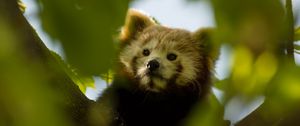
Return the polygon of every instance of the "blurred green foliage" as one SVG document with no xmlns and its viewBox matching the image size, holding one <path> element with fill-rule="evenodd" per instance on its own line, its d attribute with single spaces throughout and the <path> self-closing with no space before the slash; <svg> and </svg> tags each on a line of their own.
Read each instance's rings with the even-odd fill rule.
<svg viewBox="0 0 300 126">
<path fill-rule="evenodd" d="M 80 73 L 73 67 L 69 64 L 66 63 L 61 57 L 61 56 L 56 53 L 52 51 L 51 52 L 51 53 L 55 58 L 57 62 L 58 62 L 60 66 L 67 74 L 73 81 L 73 82 L 79 86 L 80 90 L 84 93 L 86 92 L 86 88 L 88 87 L 95 88 L 95 82 L 92 76 L 90 76 Z"/>
<path fill-rule="evenodd" d="M 112 70 L 107 70 L 109 71 L 100 75 L 100 78 L 106 81 L 106 85 L 107 83 L 108 85 L 112 83 L 114 76 L 113 78 L 114 74 L 114 71 Z"/>
<path fill-rule="evenodd" d="M 218 34 L 219 38 L 215 40 L 223 44 L 228 44 L 233 48 L 231 70 L 230 76 L 223 81 L 218 82 L 219 87 L 225 92 L 225 101 L 224 106 L 231 99 L 236 96 L 242 96 L 249 100 L 253 99 L 258 96 L 266 96 L 265 102 L 255 114 L 263 116 L 256 116 L 254 115 L 241 121 L 241 125 L 257 126 L 270 125 L 285 125 L 289 122 L 288 124 L 296 125 L 297 119 L 293 118 L 295 113 L 300 109 L 295 106 L 299 106 L 300 97 L 299 99 L 298 95 L 300 83 L 299 78 L 300 67 L 295 65 L 294 56 L 294 49 L 297 49 L 297 46 L 290 48 L 293 44 L 294 28 L 293 14 L 291 10 L 291 5 L 284 6 L 280 0 L 266 0 L 262 1 L 258 0 L 245 0 L 241 1 L 237 0 L 212 0 L 211 2 L 215 13 L 215 17 L 217 24 Z M 295 30 L 295 40 L 297 40 L 298 36 L 297 30 Z M 285 2 L 290 3 L 290 0 L 286 0 Z M 290 118 L 285 120 L 285 116 Z"/>
<path fill-rule="evenodd" d="M 67 61 L 72 65 L 77 68 L 81 71 L 86 74 L 98 74 L 107 72 L 109 68 L 111 68 L 114 63 L 113 60 L 115 56 L 115 48 L 113 36 L 117 34 L 120 28 L 124 22 L 125 15 L 127 11 L 128 5 L 129 0 L 111 0 L 107 1 L 95 0 L 38 0 L 40 9 L 40 15 L 42 22 L 43 27 L 46 31 L 53 39 L 58 40 L 62 43 L 64 51 L 66 55 Z"/>
<path fill-rule="evenodd" d="M 1 7 L 0 12 L 0 71 L 0 126 L 68 126 L 68 122 L 64 117 L 62 111 L 59 110 L 57 105 L 58 105 L 57 97 L 61 97 L 52 90 L 49 85 L 44 84 L 47 83 L 48 76 L 40 64 L 31 59 L 28 59 L 24 52 L 25 50 L 21 47 L 19 38 L 15 36 L 19 34 L 12 28 L 10 23 L 7 19 L 2 12 Z"/>
<path fill-rule="evenodd" d="M 24 13 L 26 9 L 26 6 L 22 1 L 18 0 L 19 10 L 20 8 L 21 12 L 23 12 Z"/>
<path fill-rule="evenodd" d="M 224 79 L 216 82 L 216 86 L 224 92 L 225 102 L 221 104 L 225 106 L 229 100 L 236 96 L 244 97 L 250 101 L 258 96 L 266 96 L 265 102 L 254 112 L 236 125 L 241 126 L 255 126 L 278 125 L 282 126 L 289 125 L 297 125 L 299 121 L 299 111 L 300 99 L 299 95 L 300 89 L 300 81 L 298 76 L 300 75 L 300 67 L 295 64 L 294 55 L 300 54 L 299 44 L 292 44 L 299 40 L 300 28 L 295 29 L 291 0 L 282 1 L 276 0 L 225 0 L 211 0 L 210 2 L 213 8 L 217 25 L 216 29 L 217 33 L 214 42 L 232 47 L 230 76 Z M 216 118 L 211 118 L 207 125 L 214 125 Z M 197 118 L 201 120 L 201 115 Z M 199 121 L 199 125 L 203 121 Z"/>
<path fill-rule="evenodd" d="M 295 41 L 296 41 L 300 40 L 300 27 L 298 27 L 295 31 Z"/>
<path fill-rule="evenodd" d="M 220 103 L 213 97 L 206 103 L 199 105 L 192 114 L 193 116 L 187 120 L 187 125 L 192 126 L 202 125 L 208 126 L 227 125 L 222 119 L 224 107 L 230 99 L 236 96 L 246 97 L 249 101 L 258 96 L 265 96 L 266 100 L 256 111 L 236 125 L 258 126 L 269 125 L 298 125 L 300 114 L 300 67 L 295 64 L 290 55 L 288 45 L 300 40 L 300 28 L 294 29 L 293 17 L 287 10 L 280 0 L 210 0 L 214 13 L 215 19 L 217 24 L 214 42 L 217 46 L 225 44 L 232 47 L 230 75 L 226 78 L 217 82 L 217 88 L 224 92 L 224 103 Z M 66 56 L 67 64 L 58 55 L 53 53 L 60 66 L 79 87 L 83 92 L 87 87 L 95 85 L 91 75 L 100 75 L 110 83 L 113 79 L 112 75 L 114 71 L 110 71 L 115 63 L 116 36 L 123 23 L 128 6 L 130 0 L 111 0 L 107 1 L 93 0 L 36 0 L 39 4 L 39 14 L 45 31 L 50 35 L 53 40 L 58 40 L 63 46 Z M 56 75 L 47 74 L 42 65 L 29 58 L 24 52 L 23 46 L 17 36 L 16 29 L 11 26 L 10 20 L 5 20 L 9 12 L 0 4 L 0 109 L 0 126 L 37 126 L 46 125 L 65 126 L 69 125 L 69 121 L 58 107 L 58 99 L 62 96 L 56 92 L 46 83 L 50 83 L 48 79 Z M 300 55 L 300 45 L 294 44 L 292 51 Z M 21 10 L 26 6 L 20 6 Z M 66 83 L 62 80 L 61 84 Z"/>
<path fill-rule="evenodd" d="M 186 124 L 186 126 L 203 126 L 201 125 L 208 126 L 229 126 L 230 124 L 230 122 L 223 119 L 224 109 L 223 107 L 216 98 L 216 97 L 212 95 L 210 96 L 209 96 L 208 100 L 198 105 L 197 106 L 193 111 L 191 114 L 191 116 L 187 119 Z"/>
</svg>

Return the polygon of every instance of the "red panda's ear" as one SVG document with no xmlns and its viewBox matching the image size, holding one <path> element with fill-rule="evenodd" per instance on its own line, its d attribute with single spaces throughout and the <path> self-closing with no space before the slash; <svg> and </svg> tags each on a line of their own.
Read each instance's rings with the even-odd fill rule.
<svg viewBox="0 0 300 126">
<path fill-rule="evenodd" d="M 150 17 L 134 9 L 129 9 L 127 13 L 126 20 L 125 19 L 125 24 L 122 28 L 122 29 L 121 33 L 119 37 L 121 42 L 125 42 L 130 40 L 134 38 L 135 37 L 137 33 L 141 32 L 146 28 L 152 25 L 154 25 L 156 24 L 154 20 Z"/>
<path fill-rule="evenodd" d="M 201 46 L 205 47 L 204 48 L 205 53 L 206 53 L 214 64 L 217 59 L 218 59 L 220 51 L 220 45 L 219 43 L 215 41 L 215 32 L 213 28 L 201 28 L 203 29 L 199 29 L 195 32 L 194 32 L 193 36 L 199 43 L 200 41 Z"/>
</svg>

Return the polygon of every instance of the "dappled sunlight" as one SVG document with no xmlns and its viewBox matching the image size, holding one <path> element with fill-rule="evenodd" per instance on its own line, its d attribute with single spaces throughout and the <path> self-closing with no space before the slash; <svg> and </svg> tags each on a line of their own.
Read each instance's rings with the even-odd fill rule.
<svg viewBox="0 0 300 126">
<path fill-rule="evenodd" d="M 251 83 L 251 78 L 248 77 L 252 75 L 253 75 L 252 72 L 253 68 L 252 65 L 253 61 L 253 57 L 251 53 L 248 49 L 248 48 L 243 47 L 239 47 L 234 51 L 237 51 L 233 53 L 235 54 L 233 63 L 232 79 L 234 89 L 237 91 L 246 92 L 244 93 L 248 92 L 249 88 L 248 86 L 250 86 L 249 83 Z M 251 88 L 250 89 L 251 91 Z"/>
<path fill-rule="evenodd" d="M 239 47 L 234 54 L 236 54 L 236 56 L 234 56 L 233 68 L 232 79 L 233 85 L 236 91 L 243 94 L 262 94 L 266 86 L 270 81 L 275 74 L 277 70 L 277 59 L 272 54 L 268 52 L 262 53 L 262 54 L 258 56 L 258 58 L 254 60 L 253 57 L 250 52 L 247 48 Z"/>
<path fill-rule="evenodd" d="M 255 63 L 255 68 L 254 68 L 256 72 L 255 73 L 257 79 L 256 80 L 258 84 L 265 85 L 270 81 L 277 71 L 278 64 L 277 60 L 275 56 L 269 52 L 266 52 L 260 55 Z"/>
</svg>

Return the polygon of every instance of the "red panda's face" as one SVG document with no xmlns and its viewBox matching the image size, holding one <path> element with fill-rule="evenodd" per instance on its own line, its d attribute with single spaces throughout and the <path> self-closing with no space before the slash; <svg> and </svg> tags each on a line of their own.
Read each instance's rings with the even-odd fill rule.
<svg viewBox="0 0 300 126">
<path fill-rule="evenodd" d="M 200 87 L 200 83 L 204 83 L 209 77 L 212 66 L 217 53 L 210 53 L 215 50 L 209 46 L 208 40 L 210 40 L 210 36 L 211 30 L 207 29 L 202 30 L 202 29 L 192 32 L 180 29 L 174 29 L 165 27 L 158 24 L 148 16 L 135 10 L 129 9 L 126 20 L 119 37 L 121 50 L 119 58 L 122 65 L 122 69 L 126 74 L 137 81 L 138 86 L 148 91 L 152 91 L 157 92 L 166 91 L 170 88 L 182 89 L 181 86 L 194 87 Z"/>
<path fill-rule="evenodd" d="M 192 33 L 182 30 L 165 28 L 161 26 L 154 26 L 147 29 L 143 32 L 138 35 L 135 40 L 130 41 L 130 43 L 123 48 L 120 57 L 121 62 L 124 64 L 126 71 L 133 75 L 135 79 L 137 79 L 139 86 L 144 89 L 157 92 L 167 90 L 168 86 L 185 86 L 191 83 L 196 80 L 197 74 L 201 68 L 201 64 L 199 62 L 202 58 L 201 54 L 200 45 L 192 39 Z"/>
</svg>

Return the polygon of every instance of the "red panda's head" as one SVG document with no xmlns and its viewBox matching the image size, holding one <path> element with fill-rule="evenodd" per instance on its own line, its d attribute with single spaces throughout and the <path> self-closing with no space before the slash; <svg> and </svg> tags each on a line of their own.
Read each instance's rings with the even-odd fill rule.
<svg viewBox="0 0 300 126">
<path fill-rule="evenodd" d="M 209 50 L 205 48 L 206 46 L 205 40 L 207 40 L 207 34 L 211 30 L 200 30 L 195 32 L 191 32 L 180 29 L 169 28 L 159 25 L 153 20 L 147 16 L 135 10 L 129 10 L 124 27 L 122 29 L 120 37 L 121 45 L 121 49 L 119 58 L 124 68 L 121 68 L 136 79 L 140 88 L 150 91 L 159 92 L 167 90 L 170 87 L 176 87 L 193 86 L 199 88 L 199 83 L 208 83 L 206 82 L 200 82 L 209 80 L 210 74 L 213 64 L 213 59 L 210 55 Z"/>
</svg>

